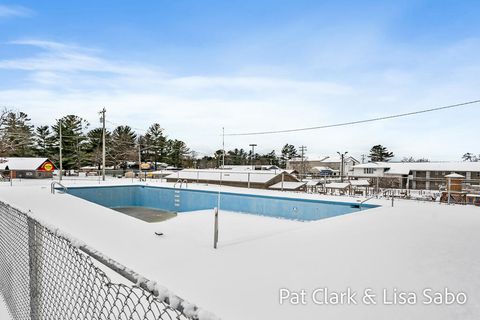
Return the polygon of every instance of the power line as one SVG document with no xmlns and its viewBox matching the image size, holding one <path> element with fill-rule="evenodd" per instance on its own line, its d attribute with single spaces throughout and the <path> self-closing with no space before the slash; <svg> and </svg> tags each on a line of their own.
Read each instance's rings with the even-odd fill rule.
<svg viewBox="0 0 480 320">
<path fill-rule="evenodd" d="M 127 126 L 134 130 L 140 131 L 147 132 L 148 130 L 140 128 L 132 127 L 128 125 L 117 123 L 112 121 L 106 120 L 106 122 L 117 126 Z"/>
<path fill-rule="evenodd" d="M 245 133 L 236 133 L 224 134 L 227 136 L 239 136 L 262 135 L 295 132 L 313 130 L 353 125 L 371 122 L 386 120 L 403 117 L 415 115 L 449 109 L 465 106 L 473 104 L 480 103 L 480 100 L 474 100 L 457 104 L 438 107 L 416 111 L 405 113 L 387 116 L 373 118 L 361 120 L 325 125 L 319 126 L 300 128 L 282 130 L 268 131 L 253 132 Z"/>
</svg>

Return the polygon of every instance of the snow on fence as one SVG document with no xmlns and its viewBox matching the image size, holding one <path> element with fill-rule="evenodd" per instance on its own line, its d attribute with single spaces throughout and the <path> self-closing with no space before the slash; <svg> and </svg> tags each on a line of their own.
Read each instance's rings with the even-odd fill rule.
<svg viewBox="0 0 480 320">
<path fill-rule="evenodd" d="M 166 289 L 140 276 L 134 272 L 65 234 L 0 201 L 0 291 L 13 320 L 71 319 L 80 320 L 120 320 L 187 319 L 210 320 L 219 318 L 172 294 Z M 136 284 L 131 286 L 113 283 L 105 273 L 92 262 L 94 258 Z"/>
</svg>

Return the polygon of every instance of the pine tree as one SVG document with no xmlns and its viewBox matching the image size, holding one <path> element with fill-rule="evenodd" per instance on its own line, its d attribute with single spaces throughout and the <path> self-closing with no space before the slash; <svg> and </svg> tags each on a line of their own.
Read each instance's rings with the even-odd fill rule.
<svg viewBox="0 0 480 320">
<path fill-rule="evenodd" d="M 44 157 L 52 159 L 56 154 L 57 151 L 54 146 L 55 142 L 49 127 L 50 126 L 40 126 L 35 129 L 35 135 L 36 155 L 40 157 Z"/>
<path fill-rule="evenodd" d="M 236 149 L 230 150 L 226 153 L 226 164 L 233 165 L 246 165 L 248 162 L 250 158 L 250 154 L 246 152 L 243 148 L 237 149 L 239 148 L 234 148 Z"/>
<path fill-rule="evenodd" d="M 476 156 L 472 153 L 466 153 L 462 156 L 462 160 L 464 161 L 475 162 L 479 161 L 480 157 L 480 154 L 478 157 Z"/>
<path fill-rule="evenodd" d="M 148 150 L 146 150 L 149 159 L 153 161 L 155 170 L 157 170 L 157 162 L 165 162 L 166 158 L 166 146 L 167 138 L 164 134 L 164 130 L 158 123 L 154 123 L 156 124 L 151 125 L 148 130 L 144 137 L 144 142 Z"/>
<path fill-rule="evenodd" d="M 89 164 L 93 164 L 95 166 L 100 170 L 103 162 L 103 128 L 96 128 L 91 130 L 87 134 L 87 142 L 85 145 L 85 150 Z M 111 134 L 107 129 L 106 131 L 105 137 L 106 145 L 106 166 L 112 164 L 112 158 L 111 154 L 112 149 Z"/>
<path fill-rule="evenodd" d="M 2 150 L 5 156 L 20 157 L 31 157 L 35 155 L 35 143 L 33 130 L 34 126 L 30 124 L 30 119 L 27 114 L 20 112 L 8 112 L 3 120 L 3 126 L 1 127 L 2 135 Z"/>
<path fill-rule="evenodd" d="M 168 148 L 168 152 L 169 162 L 174 166 L 178 168 L 181 167 L 183 162 L 189 154 L 190 152 L 186 145 L 183 141 L 175 139 L 176 140 L 168 140 L 167 144 Z"/>
<path fill-rule="evenodd" d="M 277 156 L 276 155 L 275 150 L 272 150 L 271 152 L 261 156 L 260 158 L 262 164 L 273 165 L 279 165 L 279 161 Z"/>
<path fill-rule="evenodd" d="M 59 135 L 60 120 L 62 124 L 62 139 L 63 167 L 65 170 L 78 169 L 83 165 L 89 163 L 88 158 L 88 141 L 87 137 L 84 133 L 84 130 L 88 129 L 89 123 L 85 120 L 75 115 L 68 115 L 56 121 L 56 124 L 52 126 L 57 149 L 58 148 L 60 139 Z M 54 160 L 58 161 L 58 154 Z"/>
<path fill-rule="evenodd" d="M 133 131 L 131 127 L 127 126 L 119 126 L 114 129 L 112 136 L 112 141 L 113 147 L 110 152 L 112 156 L 115 167 L 119 166 L 126 170 L 127 167 L 127 161 L 135 161 L 138 157 L 138 153 L 136 145 L 137 134 Z"/>
<path fill-rule="evenodd" d="M 216 167 L 219 168 L 222 166 L 223 155 L 224 151 L 220 149 L 214 152 L 213 159 L 215 159 L 216 163 Z M 227 156 L 225 153 L 225 164 L 227 164 Z"/>
<path fill-rule="evenodd" d="M 376 145 L 371 148 L 369 156 L 368 156 L 371 162 L 388 162 L 391 158 L 395 157 L 394 156 L 393 152 L 389 152 L 387 148 L 381 145 Z"/>
<path fill-rule="evenodd" d="M 284 146 L 282 149 L 281 156 L 281 163 L 280 163 L 282 168 L 286 168 L 287 162 L 291 159 L 299 156 L 298 155 L 296 148 L 294 146 L 287 143 Z"/>
</svg>

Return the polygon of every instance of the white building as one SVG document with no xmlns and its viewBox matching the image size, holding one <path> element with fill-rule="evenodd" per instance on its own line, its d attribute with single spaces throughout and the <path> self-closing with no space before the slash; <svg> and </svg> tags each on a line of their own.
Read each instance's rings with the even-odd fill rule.
<svg viewBox="0 0 480 320">
<path fill-rule="evenodd" d="M 310 173 L 315 175 L 319 172 L 318 168 L 328 168 L 332 170 L 332 174 L 336 173 L 340 174 L 342 165 L 342 158 L 338 155 L 333 156 L 319 156 L 321 157 L 313 156 L 305 157 L 303 163 L 301 158 L 296 158 L 292 159 L 287 162 L 287 169 L 294 169 L 300 172 L 304 172 L 302 166 L 305 168 L 305 172 Z M 359 161 L 354 158 L 350 156 L 344 156 L 343 162 L 344 176 L 349 176 L 352 171 L 354 166 L 360 163 Z"/>
<path fill-rule="evenodd" d="M 360 164 L 353 167 L 352 176 L 358 178 L 379 178 L 384 183 L 386 187 L 393 186 L 403 188 L 420 189 L 435 190 L 441 186 L 446 184 L 445 176 L 452 173 L 460 174 L 466 177 L 465 183 L 475 185 L 480 184 L 480 162 L 424 162 L 420 163 L 412 162 L 393 163 L 385 162 L 371 162 L 373 163 Z"/>
</svg>

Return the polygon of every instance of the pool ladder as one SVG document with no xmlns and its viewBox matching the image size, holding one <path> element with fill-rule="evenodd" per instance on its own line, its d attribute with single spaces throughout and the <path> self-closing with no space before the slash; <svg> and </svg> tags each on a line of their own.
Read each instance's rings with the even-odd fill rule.
<svg viewBox="0 0 480 320">
<path fill-rule="evenodd" d="M 188 181 L 186 179 L 182 180 L 183 179 L 179 179 L 175 182 L 174 187 L 175 189 L 177 186 L 177 184 L 180 184 L 179 189 L 180 187 L 180 190 L 185 182 L 185 188 L 188 188 Z"/>
<path fill-rule="evenodd" d="M 174 191 L 174 206 L 178 208 L 180 207 L 181 203 L 181 194 L 180 190 L 175 190 Z M 174 185 L 174 187 L 175 189 L 177 188 L 177 184 L 180 184 L 179 189 L 181 189 L 183 185 L 184 184 L 185 184 L 185 188 L 188 188 L 188 181 L 186 180 L 178 179 Z"/>
<path fill-rule="evenodd" d="M 377 196 L 372 196 L 364 200 L 359 203 L 359 209 L 362 210 L 362 205 L 366 202 L 370 200 L 371 200 Z"/>
<path fill-rule="evenodd" d="M 180 207 L 180 190 L 175 190 L 174 193 L 174 206 L 176 207 Z"/>
<path fill-rule="evenodd" d="M 54 194 L 55 194 L 55 185 L 60 185 L 58 186 L 62 187 L 64 193 L 67 193 L 68 189 L 62 184 L 59 182 L 55 181 L 51 183 L 51 193 Z"/>
</svg>

